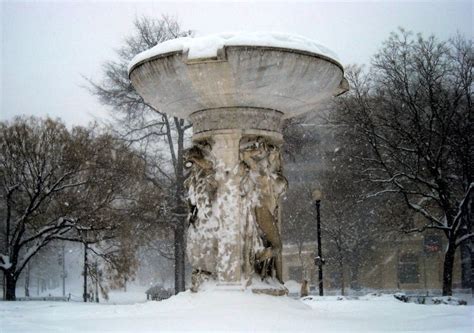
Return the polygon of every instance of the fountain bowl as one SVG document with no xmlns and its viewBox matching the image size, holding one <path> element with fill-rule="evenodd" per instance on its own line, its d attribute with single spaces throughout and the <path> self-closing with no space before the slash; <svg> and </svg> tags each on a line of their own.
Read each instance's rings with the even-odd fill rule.
<svg viewBox="0 0 474 333">
<path fill-rule="evenodd" d="M 242 117 L 242 110 L 248 109 L 253 114 L 263 111 L 264 116 L 257 121 L 264 121 L 268 118 L 288 118 L 319 109 L 323 101 L 348 90 L 347 82 L 344 78 L 343 68 L 333 53 L 325 47 L 299 36 L 271 33 L 267 34 L 252 33 L 254 34 L 221 34 L 217 37 L 181 38 L 163 43 L 152 49 L 144 52 L 135 57 L 129 67 L 129 76 L 133 85 L 146 102 L 158 111 L 180 118 L 194 120 L 200 117 L 200 111 L 217 110 L 225 111 L 231 119 L 233 113 L 236 122 L 248 117 Z"/>
</svg>

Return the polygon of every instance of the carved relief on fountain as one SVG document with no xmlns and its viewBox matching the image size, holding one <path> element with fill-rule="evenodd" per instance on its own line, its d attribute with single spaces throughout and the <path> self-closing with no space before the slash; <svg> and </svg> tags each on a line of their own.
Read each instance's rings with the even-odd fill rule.
<svg viewBox="0 0 474 333">
<path fill-rule="evenodd" d="M 211 148 L 208 143 L 205 142 L 195 145 L 185 153 L 185 166 L 189 171 L 188 176 L 184 183 L 184 185 L 188 193 L 188 235 L 187 254 L 190 262 L 193 267 L 193 291 L 197 291 L 197 286 L 203 281 L 210 278 L 215 278 L 215 271 L 217 254 L 217 238 L 210 235 L 216 235 L 218 228 L 217 222 L 212 213 L 212 207 L 215 200 L 217 189 L 217 183 L 215 179 L 215 175 L 214 160 L 211 154 Z"/>
<path fill-rule="evenodd" d="M 185 183 L 188 193 L 188 201 L 190 210 L 187 249 L 188 257 L 193 267 L 192 290 L 197 291 L 202 282 L 209 280 L 233 282 L 244 287 L 251 286 L 254 277 L 267 282 L 271 280 L 277 284 L 282 282 L 281 252 L 282 248 L 279 218 L 279 201 L 287 186 L 287 182 L 282 174 L 280 146 L 267 137 L 251 135 L 243 136 L 234 132 L 226 134 L 212 136 L 212 141 L 200 141 L 187 151 L 185 165 L 190 171 Z"/>
<path fill-rule="evenodd" d="M 262 280 L 273 278 L 282 283 L 282 244 L 280 234 L 280 215 L 279 204 L 281 195 L 286 191 L 287 181 L 282 174 L 280 148 L 263 137 L 249 137 L 241 139 L 240 148 L 240 164 L 241 180 L 240 187 L 244 210 L 246 217 L 244 225 L 244 252 L 243 257 L 246 277 L 251 278 L 254 273 L 258 274 Z"/>
</svg>

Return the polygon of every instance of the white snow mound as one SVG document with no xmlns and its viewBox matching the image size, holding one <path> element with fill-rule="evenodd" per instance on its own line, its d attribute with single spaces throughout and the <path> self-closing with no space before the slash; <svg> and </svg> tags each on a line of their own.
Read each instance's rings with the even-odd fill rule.
<svg viewBox="0 0 474 333">
<path fill-rule="evenodd" d="M 145 303 L 118 305 L 66 302 L 0 302 L 0 332 L 16 332 L 117 332 L 210 331 L 228 332 L 232 331 L 247 332 L 251 331 L 280 332 L 394 332 L 424 331 L 429 332 L 472 332 L 472 306 L 430 305 L 413 304 L 400 302 L 391 295 L 377 297 L 371 296 L 358 300 L 345 299 L 339 302 L 337 297 L 320 297 L 314 296 L 303 301 L 286 297 L 277 297 L 265 295 L 255 295 L 250 292 L 220 291 L 215 290 L 193 294 L 188 291 L 160 302 L 151 301 Z"/>
<path fill-rule="evenodd" d="M 300 50 L 331 58 L 339 62 L 338 56 L 332 51 L 318 42 L 299 35 L 276 32 L 228 32 L 198 37 L 183 37 L 166 41 L 158 44 L 152 48 L 136 55 L 129 64 L 128 68 L 128 72 L 137 64 L 145 60 L 156 56 L 162 54 L 179 51 L 188 52 L 188 59 L 199 59 L 216 57 L 218 50 L 225 46 L 261 46 Z"/>
</svg>

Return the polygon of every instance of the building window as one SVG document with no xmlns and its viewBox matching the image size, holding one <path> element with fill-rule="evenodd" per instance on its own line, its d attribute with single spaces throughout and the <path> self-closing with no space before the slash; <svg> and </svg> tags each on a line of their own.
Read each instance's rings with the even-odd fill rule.
<svg viewBox="0 0 474 333">
<path fill-rule="evenodd" d="M 405 253 L 400 256 L 398 267 L 398 274 L 400 283 L 419 283 L 418 256 L 412 253 Z"/>
<path fill-rule="evenodd" d="M 289 269 L 289 279 L 291 280 L 298 281 L 302 281 L 302 267 L 300 266 L 290 266 Z"/>
</svg>

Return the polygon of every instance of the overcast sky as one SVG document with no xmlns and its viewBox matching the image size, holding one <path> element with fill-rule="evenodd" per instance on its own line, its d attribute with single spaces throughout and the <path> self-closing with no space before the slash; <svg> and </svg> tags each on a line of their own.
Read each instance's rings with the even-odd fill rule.
<svg viewBox="0 0 474 333">
<path fill-rule="evenodd" d="M 183 28 L 193 30 L 199 35 L 228 31 L 276 31 L 299 34 L 319 41 L 337 53 L 343 64 L 356 63 L 369 63 L 371 55 L 380 47 L 382 41 L 399 26 L 428 35 L 433 33 L 444 40 L 458 32 L 473 38 L 473 1 L 394 1 L 296 2 L 206 2 L 200 1 L 150 2 L 74 1 L 36 2 L 0 1 L 1 66 L 0 97 L 0 120 L 10 119 L 19 114 L 60 117 L 70 125 L 77 124 L 84 125 L 94 119 L 104 119 L 107 115 L 107 108 L 101 105 L 82 87 L 85 83 L 82 76 L 99 80 L 101 76 L 101 63 L 114 57 L 114 49 L 120 46 L 126 36 L 132 32 L 132 22 L 135 17 L 143 15 L 159 17 L 163 14 L 175 16 Z"/>
</svg>

